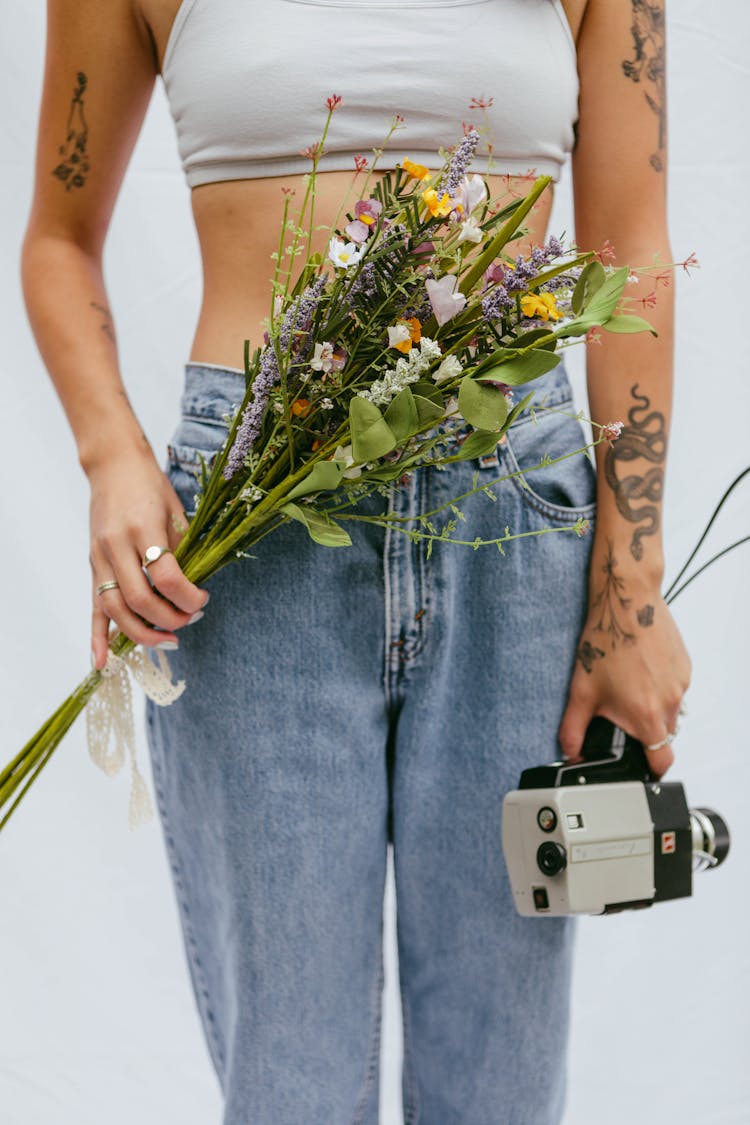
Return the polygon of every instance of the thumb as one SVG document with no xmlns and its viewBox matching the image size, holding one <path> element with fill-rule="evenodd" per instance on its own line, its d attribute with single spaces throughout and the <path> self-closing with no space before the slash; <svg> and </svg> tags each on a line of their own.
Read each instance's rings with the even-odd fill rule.
<svg viewBox="0 0 750 1125">
<path fill-rule="evenodd" d="M 585 734 L 589 724 L 595 713 L 595 708 L 593 699 L 571 691 L 566 708 L 562 718 L 558 733 L 558 739 L 565 759 L 574 761 L 580 758 Z"/>
</svg>

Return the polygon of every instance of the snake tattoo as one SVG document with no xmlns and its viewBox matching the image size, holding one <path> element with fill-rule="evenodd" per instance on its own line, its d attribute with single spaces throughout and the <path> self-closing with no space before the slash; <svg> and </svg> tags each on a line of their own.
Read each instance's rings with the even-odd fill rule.
<svg viewBox="0 0 750 1125">
<path fill-rule="evenodd" d="M 636 401 L 628 413 L 628 423 L 623 429 L 618 439 L 607 450 L 604 463 L 605 479 L 613 491 L 618 511 L 626 520 L 637 525 L 630 544 L 631 555 L 639 562 L 643 556 L 643 539 L 658 532 L 660 525 L 660 504 L 663 494 L 664 471 L 667 443 L 664 413 L 650 409 L 650 400 L 646 395 L 638 393 L 638 383 L 631 388 L 631 395 Z M 650 461 L 654 466 L 641 475 L 619 475 L 619 467 L 643 459 Z"/>
</svg>

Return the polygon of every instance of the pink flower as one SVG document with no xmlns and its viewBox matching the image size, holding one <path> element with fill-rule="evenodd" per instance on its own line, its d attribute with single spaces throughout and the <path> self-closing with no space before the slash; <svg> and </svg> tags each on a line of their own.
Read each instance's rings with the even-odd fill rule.
<svg viewBox="0 0 750 1125">
<path fill-rule="evenodd" d="M 618 439 L 624 427 L 624 423 L 620 421 L 616 421 L 614 422 L 610 422 L 602 426 L 601 434 L 603 438 L 607 440 L 611 443 Z"/>
<path fill-rule="evenodd" d="M 354 158 L 355 172 L 358 173 L 365 171 L 368 166 L 368 160 L 363 154 L 355 154 Z"/>
<path fill-rule="evenodd" d="M 447 274 L 439 280 L 429 279 L 425 283 L 429 300 L 438 323 L 441 326 L 464 309 L 467 299 L 462 293 L 456 291 L 458 280 L 455 275 Z"/>
<path fill-rule="evenodd" d="M 457 199 L 463 206 L 465 215 L 471 215 L 475 208 L 487 199 L 487 191 L 482 177 L 475 174 L 470 177 L 464 176 L 460 182 L 457 193 Z"/>
<path fill-rule="evenodd" d="M 345 225 L 345 232 L 352 241 L 360 244 L 366 241 L 370 232 L 370 228 L 363 222 L 359 220 L 355 220 Z"/>
<path fill-rule="evenodd" d="M 340 105 L 342 101 L 342 97 L 339 95 L 333 94 L 326 99 L 326 104 L 329 110 L 332 112 Z"/>
<path fill-rule="evenodd" d="M 485 272 L 485 279 L 488 285 L 491 284 L 502 284 L 505 277 L 505 268 L 501 265 L 497 264 L 489 267 Z"/>
</svg>

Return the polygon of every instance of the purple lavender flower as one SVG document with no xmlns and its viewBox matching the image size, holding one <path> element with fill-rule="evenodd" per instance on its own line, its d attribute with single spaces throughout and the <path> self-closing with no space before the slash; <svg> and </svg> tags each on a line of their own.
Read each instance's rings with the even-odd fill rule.
<svg viewBox="0 0 750 1125">
<path fill-rule="evenodd" d="M 503 314 L 511 310 L 514 306 L 514 302 L 513 298 L 509 296 L 505 286 L 499 285 L 486 296 L 482 299 L 482 311 L 484 319 L 490 321 L 494 321 L 501 318 Z"/>
<path fill-rule="evenodd" d="M 252 384 L 252 398 L 244 412 L 223 472 L 224 478 L 229 480 L 241 469 L 245 459 L 260 432 L 264 413 L 272 387 L 279 381 L 280 375 L 276 353 L 273 345 L 267 345 L 261 355 L 259 370 Z M 283 318 L 279 334 L 279 350 L 283 353 L 291 351 L 290 371 L 302 365 L 310 350 L 310 330 L 315 312 L 326 283 L 326 277 L 322 276 L 292 301 Z"/>
<path fill-rule="evenodd" d="M 458 192 L 460 183 L 465 175 L 477 148 L 480 139 L 478 131 L 473 128 L 469 128 L 453 153 L 447 175 L 438 188 L 439 197 L 446 191 L 451 199 L 455 198 Z"/>
</svg>

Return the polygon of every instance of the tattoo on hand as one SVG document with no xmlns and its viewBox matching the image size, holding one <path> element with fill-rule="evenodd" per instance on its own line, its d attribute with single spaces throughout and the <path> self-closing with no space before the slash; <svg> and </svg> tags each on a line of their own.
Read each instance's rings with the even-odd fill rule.
<svg viewBox="0 0 750 1125">
<path fill-rule="evenodd" d="M 596 660 L 605 656 L 605 654 L 603 650 L 593 645 L 588 641 L 584 641 L 579 647 L 577 651 L 577 658 L 581 663 L 585 671 L 590 674 L 592 671 L 593 665 Z"/>
<path fill-rule="evenodd" d="M 642 627 L 648 627 L 652 625 L 654 620 L 654 606 L 647 604 L 637 610 L 637 618 L 638 624 Z"/>
<path fill-rule="evenodd" d="M 664 168 L 664 154 L 666 135 L 666 85 L 665 62 L 665 14 L 662 0 L 631 0 L 633 15 L 631 30 L 633 41 L 633 57 L 622 61 L 623 74 L 637 84 L 644 80 L 653 84 L 653 94 L 643 90 L 646 102 L 657 117 L 658 123 L 657 151 L 651 154 L 649 161 L 654 171 L 661 172 Z"/>
<path fill-rule="evenodd" d="M 111 313 L 108 308 L 91 300 L 90 306 L 103 314 L 105 319 L 101 326 L 102 330 L 114 344 L 116 342 Z"/>
<path fill-rule="evenodd" d="M 83 187 L 90 167 L 87 148 L 88 138 L 88 126 L 85 119 L 83 101 L 83 96 L 86 90 L 88 79 L 82 71 L 77 73 L 77 83 L 72 99 L 67 121 L 65 142 L 59 146 L 58 153 L 61 158 L 60 162 L 51 173 L 63 182 L 67 190 Z"/>
<path fill-rule="evenodd" d="M 623 429 L 617 441 L 612 443 L 606 453 L 604 463 L 605 479 L 613 491 L 618 511 L 629 522 L 637 524 L 630 545 L 630 552 L 637 561 L 643 558 L 643 538 L 657 533 L 660 527 L 660 504 L 663 494 L 664 466 L 667 446 L 665 417 L 660 411 L 650 411 L 650 401 L 647 395 L 639 394 L 637 384 L 631 388 L 631 395 L 636 401 L 628 413 L 628 423 Z M 656 465 L 641 475 L 618 476 L 618 465 L 643 459 Z M 647 503 L 636 505 L 632 502 L 646 499 Z"/>
<path fill-rule="evenodd" d="M 613 552 L 611 540 L 607 548 L 607 554 L 601 569 L 605 576 L 603 586 L 591 603 L 592 609 L 599 609 L 599 615 L 594 627 L 596 631 L 606 634 L 610 638 L 612 651 L 616 648 L 618 642 L 628 645 L 635 641 L 635 637 L 622 622 L 622 614 L 630 607 L 631 599 L 625 596 L 626 582 L 615 570 L 618 564 Z"/>
</svg>

